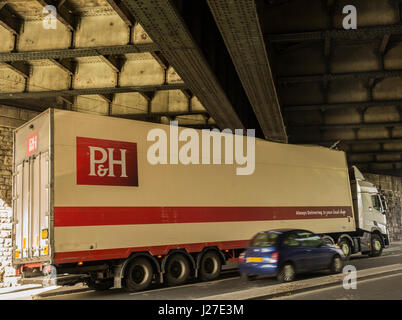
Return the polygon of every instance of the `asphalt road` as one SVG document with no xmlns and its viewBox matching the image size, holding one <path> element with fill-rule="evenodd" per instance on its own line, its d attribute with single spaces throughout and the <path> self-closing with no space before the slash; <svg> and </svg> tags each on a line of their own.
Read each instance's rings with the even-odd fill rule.
<svg viewBox="0 0 402 320">
<path fill-rule="evenodd" d="M 91 291 L 66 294 L 48 297 L 35 297 L 35 299 L 62 300 L 155 300 L 183 300 L 205 298 L 211 296 L 229 293 L 236 291 L 274 285 L 278 284 L 275 279 L 263 277 L 261 277 L 247 283 L 242 282 L 239 277 L 237 270 L 224 271 L 220 279 L 209 282 L 195 282 L 176 287 L 155 286 L 152 288 L 143 292 L 131 293 L 126 292 L 122 289 L 112 289 L 102 292 Z M 286 297 L 289 299 L 398 299 L 402 300 L 402 273 L 388 277 L 383 275 L 374 279 L 358 281 L 358 289 L 354 290 L 346 290 L 341 287 L 332 287 L 328 289 L 313 290 L 307 292 Z M 398 244 L 386 249 L 381 257 L 370 258 L 362 255 L 355 255 L 346 263 L 356 267 L 357 271 L 372 268 L 402 263 L 402 244 Z M 296 280 L 302 280 L 311 279 L 328 275 L 328 271 L 324 271 L 311 274 L 299 275 Z"/>
</svg>

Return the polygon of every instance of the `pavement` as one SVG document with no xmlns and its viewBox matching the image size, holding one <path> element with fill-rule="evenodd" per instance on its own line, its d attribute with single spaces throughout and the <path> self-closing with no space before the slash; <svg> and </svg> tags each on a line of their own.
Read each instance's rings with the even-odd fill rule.
<svg viewBox="0 0 402 320">
<path fill-rule="evenodd" d="M 6 288 L 0 289 L 0 300 L 126 300 L 149 300 L 153 299 L 164 300 L 232 300 L 257 299 L 317 299 L 322 298 L 333 299 L 340 296 L 345 298 L 345 290 L 342 285 L 345 274 L 330 275 L 325 271 L 312 274 L 301 275 L 293 283 L 279 284 L 272 278 L 263 278 L 245 283 L 241 281 L 234 263 L 225 267 L 220 279 L 208 282 L 201 282 L 193 281 L 185 285 L 174 287 L 167 287 L 163 285 L 153 285 L 149 290 L 133 293 L 126 292 L 122 289 L 112 289 L 102 292 L 90 290 L 85 284 L 79 284 L 72 286 L 57 286 L 25 285 L 12 288 Z M 371 258 L 358 254 L 353 256 L 347 263 L 356 267 L 359 290 L 350 291 L 348 299 L 358 299 L 362 297 L 368 300 L 370 295 L 378 298 L 389 296 L 402 300 L 402 294 L 394 284 L 400 284 L 402 276 L 402 241 L 392 243 L 390 247 L 384 250 L 383 255 L 379 257 Z M 362 291 L 360 285 L 364 288 L 375 286 L 371 291 Z M 386 294 L 382 294 L 375 288 L 382 288 Z"/>
</svg>

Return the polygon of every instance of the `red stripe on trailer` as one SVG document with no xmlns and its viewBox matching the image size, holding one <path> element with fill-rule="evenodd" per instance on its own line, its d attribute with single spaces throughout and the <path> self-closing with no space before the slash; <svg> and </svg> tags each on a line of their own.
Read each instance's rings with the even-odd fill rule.
<svg viewBox="0 0 402 320">
<path fill-rule="evenodd" d="M 54 227 L 83 226 L 118 225 L 153 224 L 178 223 L 227 222 L 246 221 L 285 220 L 336 218 L 352 217 L 352 207 L 330 206 L 332 207 L 54 207 Z"/>
<path fill-rule="evenodd" d="M 246 247 L 249 240 L 237 240 L 235 241 L 209 242 L 205 243 L 175 244 L 171 245 L 155 246 L 140 247 L 94 250 L 67 252 L 56 252 L 54 258 L 54 263 L 56 264 L 69 263 L 81 261 L 112 260 L 110 259 L 123 259 L 128 257 L 131 253 L 138 252 L 149 252 L 152 256 L 161 255 L 166 255 L 170 250 L 179 249 L 184 249 L 188 252 L 200 252 L 205 247 L 216 247 L 220 250 L 231 249 L 241 249 Z"/>
</svg>

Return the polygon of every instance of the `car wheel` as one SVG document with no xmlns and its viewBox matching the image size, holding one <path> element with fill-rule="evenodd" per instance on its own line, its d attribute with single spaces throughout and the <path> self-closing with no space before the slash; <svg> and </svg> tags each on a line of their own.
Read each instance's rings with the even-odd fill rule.
<svg viewBox="0 0 402 320">
<path fill-rule="evenodd" d="M 349 240 L 348 240 L 344 238 L 340 241 L 339 241 L 338 245 L 341 249 L 344 255 L 346 260 L 350 260 L 349 259 L 352 253 L 352 247 Z"/>
<path fill-rule="evenodd" d="M 341 272 L 342 270 L 343 264 L 341 258 L 337 255 L 335 255 L 332 260 L 330 269 L 331 271 L 331 273 L 336 274 Z"/>
<path fill-rule="evenodd" d="M 113 287 L 114 283 L 113 279 L 101 280 L 93 279 L 91 278 L 87 280 L 86 283 L 90 289 L 98 291 L 105 291 Z"/>
<path fill-rule="evenodd" d="M 370 257 L 376 257 L 381 255 L 382 253 L 383 248 L 381 239 L 379 235 L 377 234 L 373 234 L 371 237 L 371 250 L 369 254 Z"/>
<path fill-rule="evenodd" d="M 290 282 L 294 280 L 296 275 L 295 270 L 292 264 L 290 263 L 286 263 L 280 270 L 277 276 L 277 280 L 280 282 Z"/>
</svg>

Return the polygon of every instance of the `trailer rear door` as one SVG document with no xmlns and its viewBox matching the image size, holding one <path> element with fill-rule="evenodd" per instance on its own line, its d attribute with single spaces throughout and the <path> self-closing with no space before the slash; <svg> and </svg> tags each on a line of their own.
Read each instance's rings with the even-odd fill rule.
<svg viewBox="0 0 402 320">
<path fill-rule="evenodd" d="M 29 263 L 49 261 L 51 250 L 49 241 L 51 228 L 50 221 L 50 174 L 51 170 L 50 163 L 50 111 L 32 120 L 23 126 L 17 129 L 14 134 L 14 165 L 13 188 L 13 218 L 14 226 L 13 249 L 14 265 Z"/>
</svg>

